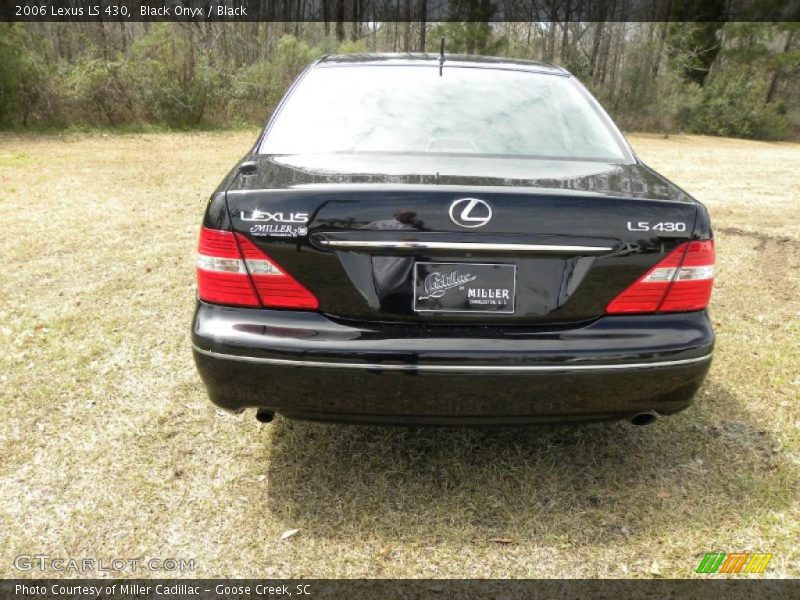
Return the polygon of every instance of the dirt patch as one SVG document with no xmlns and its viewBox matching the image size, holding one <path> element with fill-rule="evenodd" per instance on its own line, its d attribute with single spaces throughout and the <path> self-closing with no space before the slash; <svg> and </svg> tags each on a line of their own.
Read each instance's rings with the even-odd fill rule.
<svg viewBox="0 0 800 600">
<path fill-rule="evenodd" d="M 749 237 L 758 240 L 760 244 L 759 248 L 764 248 L 766 244 L 771 242 L 779 244 L 787 244 L 800 249 L 800 241 L 787 236 L 778 236 L 766 234 L 755 231 L 749 231 L 736 227 L 717 228 L 718 232 L 728 235 L 735 235 Z"/>
</svg>

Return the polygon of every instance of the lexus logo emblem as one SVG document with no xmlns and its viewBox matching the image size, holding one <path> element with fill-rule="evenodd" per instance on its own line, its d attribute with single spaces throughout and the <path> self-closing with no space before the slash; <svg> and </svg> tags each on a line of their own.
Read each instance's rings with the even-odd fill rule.
<svg viewBox="0 0 800 600">
<path fill-rule="evenodd" d="M 492 219 L 492 210 L 489 204 L 482 200 L 474 198 L 463 198 L 454 201 L 450 206 L 449 211 L 450 219 L 457 225 L 467 228 L 477 228 L 485 225 Z"/>
</svg>

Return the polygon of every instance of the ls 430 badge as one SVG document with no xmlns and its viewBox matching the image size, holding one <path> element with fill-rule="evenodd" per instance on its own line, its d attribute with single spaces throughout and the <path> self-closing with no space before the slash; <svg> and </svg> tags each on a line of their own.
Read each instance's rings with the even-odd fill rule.
<svg viewBox="0 0 800 600">
<path fill-rule="evenodd" d="M 680 222 L 660 222 L 656 223 L 644 222 L 627 222 L 627 229 L 630 231 L 648 231 L 671 232 L 681 233 L 686 231 L 686 223 Z"/>
</svg>

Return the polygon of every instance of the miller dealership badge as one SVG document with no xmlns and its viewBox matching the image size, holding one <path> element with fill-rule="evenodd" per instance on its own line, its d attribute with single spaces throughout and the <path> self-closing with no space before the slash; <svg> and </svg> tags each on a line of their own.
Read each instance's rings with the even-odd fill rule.
<svg viewBox="0 0 800 600">
<path fill-rule="evenodd" d="M 254 236 L 287 237 L 298 237 L 307 235 L 308 231 L 307 225 L 309 218 L 307 212 L 272 212 L 256 209 L 251 211 L 240 211 L 240 218 L 243 222 L 252 223 L 248 232 Z"/>
</svg>

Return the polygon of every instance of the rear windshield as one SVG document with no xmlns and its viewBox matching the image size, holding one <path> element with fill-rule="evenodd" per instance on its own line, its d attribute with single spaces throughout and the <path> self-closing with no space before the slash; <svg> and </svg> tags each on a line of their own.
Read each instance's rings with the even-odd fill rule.
<svg viewBox="0 0 800 600">
<path fill-rule="evenodd" d="M 582 88 L 571 77 L 507 70 L 449 67 L 445 65 L 442 77 L 437 66 L 329 67 L 311 69 L 293 91 L 272 123 L 259 151 L 265 154 L 386 153 L 484 155 L 625 162 L 632 162 L 619 133 Z"/>
</svg>

